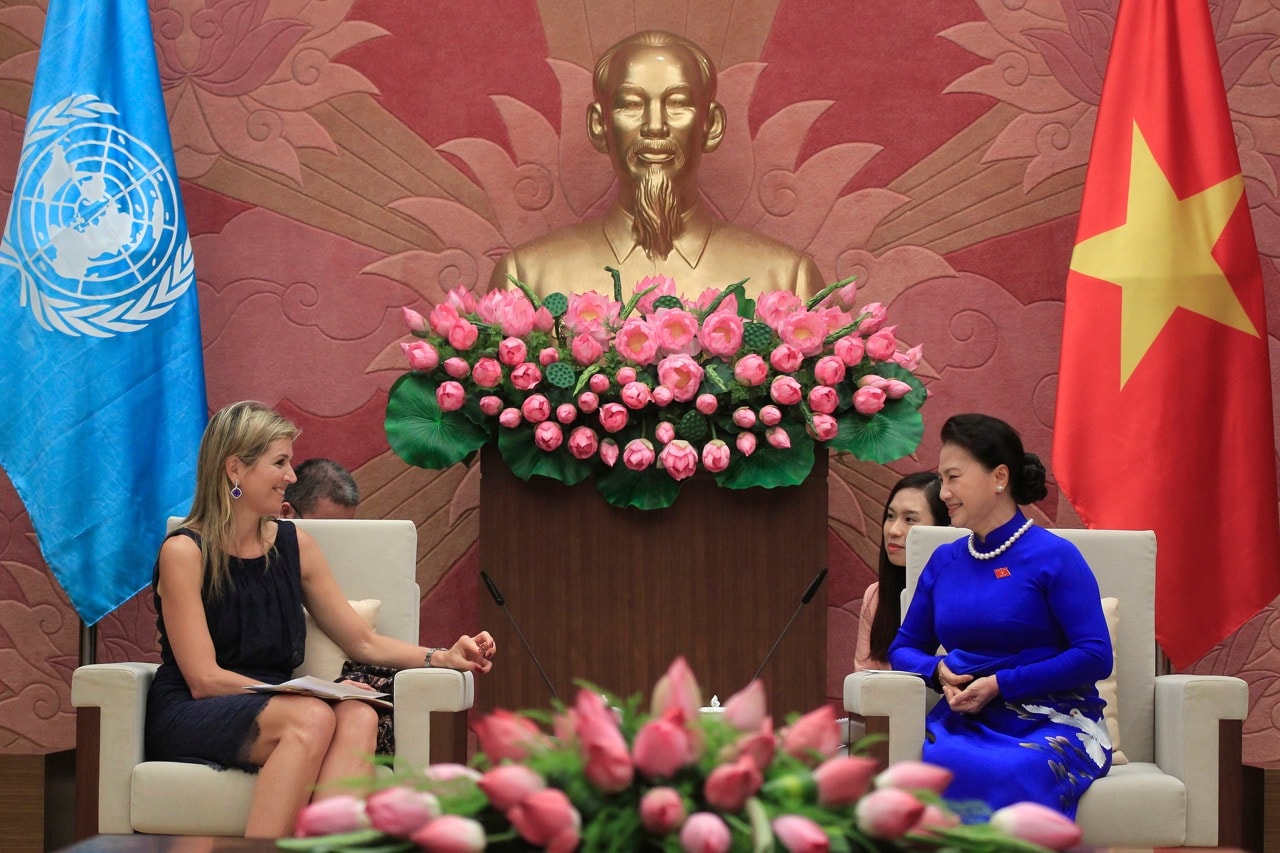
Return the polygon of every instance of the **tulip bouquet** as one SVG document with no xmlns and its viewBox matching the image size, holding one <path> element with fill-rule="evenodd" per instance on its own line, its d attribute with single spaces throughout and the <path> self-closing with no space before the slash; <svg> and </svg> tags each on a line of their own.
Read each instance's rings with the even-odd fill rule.
<svg viewBox="0 0 1280 853">
<path fill-rule="evenodd" d="M 872 758 L 837 754 L 841 734 L 831 706 L 823 705 L 777 732 L 766 712 L 763 686 L 756 680 L 713 714 L 702 708 L 696 680 L 683 660 L 677 659 L 654 689 L 649 715 L 638 713 L 639 699 L 619 705 L 590 686 L 583 686 L 573 705 L 550 716 L 495 711 L 474 726 L 480 750 L 472 766 L 431 765 L 413 786 L 402 782 L 361 799 L 344 793 L 315 802 L 300 813 L 294 838 L 281 840 L 280 847 L 304 853 L 347 850 L 386 853 L 496 849 L 566 851 L 793 851 L 857 851 L 938 850 L 978 853 L 1037 853 L 1078 845 L 1082 833 L 1072 821 L 1043 806 L 1023 802 L 988 815 L 985 807 L 953 808 L 939 797 L 952 778 L 948 770 L 919 762 L 900 762 L 882 771 Z M 961 824 L 961 811 L 982 822 Z"/>
<path fill-rule="evenodd" d="M 508 467 L 524 480 L 538 474 L 572 485 L 592 477 L 608 503 L 650 510 L 672 505 L 684 481 L 702 468 L 727 488 L 792 486 L 803 482 L 812 468 L 816 446 L 823 445 L 874 462 L 887 463 L 915 451 L 924 432 L 919 410 L 928 393 L 912 373 L 921 359 L 921 346 L 902 351 L 879 302 L 852 311 L 856 291 L 851 279 L 833 284 L 807 301 L 783 290 L 748 299 L 741 282 L 688 301 L 676 295 L 676 281 L 664 276 L 644 278 L 626 302 L 615 274 L 613 299 L 599 292 L 539 296 L 518 280 L 514 289 L 491 291 L 479 299 L 463 288 L 453 290 L 425 316 L 405 307 L 405 321 L 418 340 L 401 344 L 411 369 L 391 389 L 385 424 L 390 447 L 408 463 L 438 470 L 463 460 L 494 439 Z"/>
</svg>

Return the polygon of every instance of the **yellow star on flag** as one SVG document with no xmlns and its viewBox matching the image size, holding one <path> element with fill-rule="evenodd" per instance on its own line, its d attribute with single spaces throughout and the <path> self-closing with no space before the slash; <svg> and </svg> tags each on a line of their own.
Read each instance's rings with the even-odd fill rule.
<svg viewBox="0 0 1280 853">
<path fill-rule="evenodd" d="M 1214 247 L 1244 192 L 1240 173 L 1185 199 L 1179 199 L 1135 122 L 1134 126 L 1126 223 L 1076 244 L 1069 267 L 1073 271 L 1115 284 L 1123 288 L 1121 320 L 1121 384 L 1122 388 L 1175 310 L 1180 307 L 1258 338 L 1258 333 L 1212 253 Z"/>
</svg>

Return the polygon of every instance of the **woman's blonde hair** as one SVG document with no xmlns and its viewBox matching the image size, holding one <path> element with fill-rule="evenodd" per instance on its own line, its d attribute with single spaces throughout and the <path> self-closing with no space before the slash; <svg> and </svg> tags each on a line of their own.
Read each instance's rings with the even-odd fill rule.
<svg viewBox="0 0 1280 853">
<path fill-rule="evenodd" d="M 199 531 L 202 560 L 205 570 L 204 588 L 216 599 L 227 586 L 229 575 L 229 549 L 235 536 L 232 489 L 234 484 L 227 478 L 225 462 L 231 458 L 238 458 L 247 465 L 254 465 L 273 441 L 283 438 L 296 439 L 300 431 L 294 424 L 270 408 L 256 401 L 242 401 L 225 407 L 213 415 L 204 431 L 198 455 L 195 494 L 191 511 L 181 525 Z M 259 519 L 258 536 L 266 553 L 265 529 L 270 518 Z M 268 565 L 272 556 L 267 552 Z"/>
</svg>

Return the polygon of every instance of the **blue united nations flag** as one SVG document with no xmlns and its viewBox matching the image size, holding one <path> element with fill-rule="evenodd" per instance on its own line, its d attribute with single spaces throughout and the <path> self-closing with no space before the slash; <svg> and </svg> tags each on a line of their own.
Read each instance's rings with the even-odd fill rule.
<svg viewBox="0 0 1280 853">
<path fill-rule="evenodd" d="M 167 515 L 184 515 L 190 505 L 198 445 L 207 414 L 194 265 L 173 157 L 146 0 L 50 0 L 19 167 L 0 253 L 0 462 L 28 510 L 45 559 L 84 622 L 94 624 L 148 583 Z"/>
</svg>

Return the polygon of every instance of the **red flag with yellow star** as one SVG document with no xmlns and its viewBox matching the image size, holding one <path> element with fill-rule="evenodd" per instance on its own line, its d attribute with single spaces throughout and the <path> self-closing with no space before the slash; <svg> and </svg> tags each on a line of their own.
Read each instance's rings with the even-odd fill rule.
<svg viewBox="0 0 1280 853">
<path fill-rule="evenodd" d="M 1262 275 L 1206 0 L 1121 1 L 1087 171 L 1076 244 L 1068 276 L 1054 442 L 1054 470 L 1061 487 L 1087 525 L 1098 528 L 1155 529 L 1158 543 L 1156 637 L 1176 668 L 1184 670 L 1280 595 L 1280 552 L 1269 367 Z"/>
</svg>

